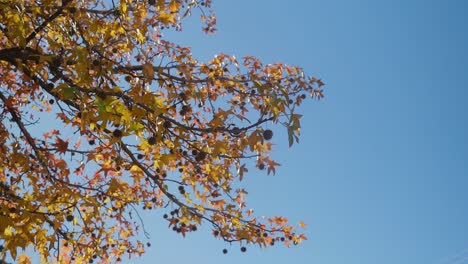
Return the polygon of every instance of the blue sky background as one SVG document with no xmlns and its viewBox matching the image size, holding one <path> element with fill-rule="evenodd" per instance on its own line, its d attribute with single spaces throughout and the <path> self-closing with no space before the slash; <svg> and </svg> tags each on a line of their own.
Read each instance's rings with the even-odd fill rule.
<svg viewBox="0 0 468 264">
<path fill-rule="evenodd" d="M 299 145 L 288 150 L 285 131 L 275 130 L 276 147 L 274 155 L 283 165 L 275 177 L 252 172 L 244 183 L 250 192 L 249 203 L 259 215 L 286 215 L 293 221 L 304 220 L 308 225 L 306 230 L 309 240 L 299 246 L 288 249 L 279 246 L 266 250 L 249 247 L 247 253 L 241 253 L 237 244 L 227 245 L 211 236 L 207 227 L 183 239 L 166 228 L 158 213 L 146 219 L 146 225 L 152 235 L 152 246 L 145 256 L 129 263 L 312 263 L 329 264 L 398 263 L 457 264 L 468 263 L 468 117 L 468 71 L 468 2 L 461 0 L 390 0 L 265 1 L 218 1 L 214 3 L 218 18 L 219 32 L 212 36 L 203 35 L 196 18 L 188 20 L 183 33 L 171 34 L 173 41 L 192 47 L 197 58 L 206 59 L 221 51 L 239 56 L 256 55 L 267 63 L 279 61 L 301 66 L 309 73 L 323 79 L 326 84 L 326 98 L 319 102 L 311 102 L 303 107 L 303 136 Z M 230 251 L 226 256 L 221 253 L 224 246 Z"/>
</svg>

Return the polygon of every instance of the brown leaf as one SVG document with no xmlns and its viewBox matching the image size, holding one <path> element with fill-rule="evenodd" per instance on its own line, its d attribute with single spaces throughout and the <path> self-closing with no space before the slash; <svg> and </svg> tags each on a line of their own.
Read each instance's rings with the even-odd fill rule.
<svg viewBox="0 0 468 264">
<path fill-rule="evenodd" d="M 69 144 L 68 140 L 66 141 L 62 140 L 61 138 L 57 137 L 56 139 L 56 143 L 53 144 L 57 149 L 58 152 L 62 154 L 66 153 L 66 152 L 68 149 L 68 144 Z"/>
</svg>

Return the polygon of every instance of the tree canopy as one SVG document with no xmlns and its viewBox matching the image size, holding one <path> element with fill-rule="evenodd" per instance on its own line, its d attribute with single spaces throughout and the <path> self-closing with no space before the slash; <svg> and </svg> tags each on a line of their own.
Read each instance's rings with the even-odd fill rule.
<svg viewBox="0 0 468 264">
<path fill-rule="evenodd" d="M 220 53 L 207 62 L 200 62 L 191 54 L 191 49 L 168 41 L 164 32 L 181 30 L 184 18 L 193 14 L 201 17 L 203 31 L 214 34 L 216 21 L 210 0 L 13 0 L 0 0 L 0 225 L 1 256 L 24 264 L 30 261 L 25 248 L 33 248 L 43 262 L 75 263 L 94 262 L 105 263 L 142 254 L 149 245 L 139 234 L 145 233 L 144 220 L 139 217 L 140 210 L 160 210 L 164 216 L 159 221 L 184 237 L 202 224 L 211 225 L 213 237 L 229 242 L 239 242 L 245 252 L 245 246 L 256 244 L 267 247 L 276 243 L 296 244 L 307 238 L 282 216 L 257 217 L 245 202 L 247 192 L 242 186 L 242 180 L 251 170 L 263 170 L 272 175 L 279 164 L 270 157 L 274 138 L 272 127 L 276 125 L 286 129 L 290 146 L 298 141 L 301 115 L 295 109 L 309 98 L 322 98 L 322 83 L 319 79 L 305 75 L 302 69 L 280 63 L 266 64 L 251 56 L 240 58 Z"/>
</svg>

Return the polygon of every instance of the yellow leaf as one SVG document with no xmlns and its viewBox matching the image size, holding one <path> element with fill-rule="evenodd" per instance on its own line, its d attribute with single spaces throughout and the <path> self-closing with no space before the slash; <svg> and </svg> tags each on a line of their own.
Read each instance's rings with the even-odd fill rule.
<svg viewBox="0 0 468 264">
<path fill-rule="evenodd" d="M 180 5 L 181 4 L 177 1 L 174 1 L 174 0 L 169 4 L 169 8 L 171 12 L 175 12 L 179 11 Z"/>
<path fill-rule="evenodd" d="M 138 173 L 142 172 L 141 168 L 136 165 L 132 165 L 130 171 L 130 172 L 134 173 Z"/>
<path fill-rule="evenodd" d="M 165 1 L 163 0 L 158 0 L 157 5 L 158 9 L 164 7 L 165 3 Z"/>
<path fill-rule="evenodd" d="M 168 14 L 164 12 L 161 12 L 158 16 L 158 20 L 162 22 L 163 24 L 167 25 L 173 23 L 175 23 L 175 19 L 174 15 Z"/>
<path fill-rule="evenodd" d="M 126 5 L 125 1 L 121 1 L 120 6 L 121 11 L 124 13 L 128 12 L 127 11 L 127 3 Z"/>
<path fill-rule="evenodd" d="M 165 107 L 164 103 L 164 99 L 161 97 L 155 97 L 154 99 L 154 103 L 153 105 L 156 110 L 160 110 L 160 109 Z M 159 115 L 160 113 L 160 111 L 155 111 L 155 115 Z"/>
<path fill-rule="evenodd" d="M 138 41 L 139 39 L 140 43 L 144 43 L 146 39 L 144 35 L 141 33 L 139 29 L 136 30 Z"/>
<path fill-rule="evenodd" d="M 299 221 L 299 226 L 302 228 L 306 228 L 307 225 L 302 221 Z"/>
<path fill-rule="evenodd" d="M 119 184 L 118 180 L 117 180 L 114 178 L 112 178 L 109 184 L 108 192 L 111 193 L 112 193 L 118 189 L 120 188 L 120 184 Z"/>
<path fill-rule="evenodd" d="M 13 230 L 12 226 L 8 226 L 4 231 L 4 236 L 7 237 L 12 237 L 13 235 Z"/>
<path fill-rule="evenodd" d="M 239 227 L 239 219 L 235 217 L 234 218 L 233 217 L 231 221 L 233 225 L 237 227 L 238 225 Z"/>
<path fill-rule="evenodd" d="M 161 155 L 160 160 L 160 167 L 161 167 L 168 164 L 172 161 L 177 159 L 177 156 L 173 154 L 163 154 L 165 155 Z"/>
<path fill-rule="evenodd" d="M 196 205 L 194 206 L 198 211 L 205 212 L 205 208 L 203 206 L 199 205 Z"/>
<path fill-rule="evenodd" d="M 28 256 L 23 253 L 19 256 L 18 261 L 18 263 L 21 264 L 31 264 L 31 260 L 30 260 L 29 256 Z"/>
</svg>

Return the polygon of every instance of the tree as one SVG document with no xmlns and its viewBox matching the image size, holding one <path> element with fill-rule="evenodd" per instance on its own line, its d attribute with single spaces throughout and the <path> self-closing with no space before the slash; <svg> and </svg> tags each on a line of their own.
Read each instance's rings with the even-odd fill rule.
<svg viewBox="0 0 468 264">
<path fill-rule="evenodd" d="M 273 131 L 265 127 L 275 124 L 286 127 L 290 146 L 298 141 L 301 115 L 294 110 L 308 97 L 321 99 L 323 83 L 318 79 L 306 76 L 300 68 L 279 63 L 265 65 L 250 55 L 241 60 L 221 53 L 206 63 L 197 61 L 189 49 L 165 40 L 164 31 L 181 30 L 182 20 L 193 12 L 200 13 L 205 33 L 215 33 L 215 21 L 210 0 L 55 0 L 0 1 L 0 202 L 0 237 L 3 261 L 7 255 L 19 262 L 29 262 L 23 250 L 31 245 L 44 262 L 63 262 L 114 261 L 123 257 L 142 254 L 148 245 L 137 234 L 146 232 L 138 210 L 158 209 L 164 213 L 163 220 L 176 232 L 184 236 L 204 223 L 212 226 L 214 236 L 225 241 L 241 243 L 243 252 L 247 244 L 257 244 L 264 247 L 278 243 L 298 243 L 306 237 L 290 225 L 286 217 L 257 218 L 245 204 L 246 191 L 238 187 L 249 169 L 265 169 L 269 175 L 279 165 L 269 155 L 272 149 Z"/>
</svg>

